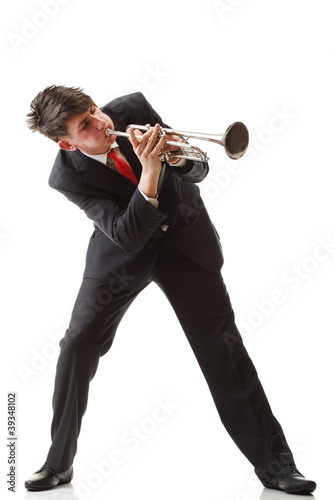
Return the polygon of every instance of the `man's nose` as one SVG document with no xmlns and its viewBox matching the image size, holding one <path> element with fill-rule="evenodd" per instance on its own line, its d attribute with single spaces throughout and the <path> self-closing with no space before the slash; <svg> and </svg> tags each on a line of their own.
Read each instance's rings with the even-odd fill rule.
<svg viewBox="0 0 333 500">
<path fill-rule="evenodd" d="M 102 130 L 106 127 L 106 123 L 104 119 L 96 117 L 93 117 L 95 122 L 95 127 L 96 127 L 98 131 Z"/>
</svg>

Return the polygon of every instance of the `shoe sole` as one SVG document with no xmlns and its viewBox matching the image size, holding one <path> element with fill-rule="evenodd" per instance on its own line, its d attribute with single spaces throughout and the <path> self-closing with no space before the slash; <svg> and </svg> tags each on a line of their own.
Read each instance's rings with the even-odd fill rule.
<svg viewBox="0 0 333 500">
<path fill-rule="evenodd" d="M 57 484 L 56 486 L 40 488 L 34 487 L 29 487 L 25 486 L 28 492 L 29 491 L 45 491 L 50 490 L 58 486 Z"/>
<path fill-rule="evenodd" d="M 296 488 L 298 487 L 292 488 L 284 489 L 276 487 L 277 488 L 265 486 L 268 489 L 274 489 L 277 491 L 282 491 L 287 493 L 306 494 L 312 493 L 316 488 L 316 486 L 309 487 L 307 488 L 302 487 Z"/>
</svg>

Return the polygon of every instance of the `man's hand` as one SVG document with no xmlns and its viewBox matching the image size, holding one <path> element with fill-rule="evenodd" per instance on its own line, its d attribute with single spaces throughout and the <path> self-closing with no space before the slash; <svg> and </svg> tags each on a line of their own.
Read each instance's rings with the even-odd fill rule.
<svg viewBox="0 0 333 500">
<path fill-rule="evenodd" d="M 157 184 L 162 165 L 159 156 L 165 146 L 167 138 L 164 134 L 158 139 L 161 126 L 157 123 L 155 126 L 143 134 L 138 130 L 129 129 L 129 139 L 133 147 L 134 151 L 138 157 L 142 165 L 142 173 L 138 187 L 149 197 L 155 198 L 157 191 Z M 140 136 L 139 138 L 135 136 Z"/>
<path fill-rule="evenodd" d="M 180 136 L 173 134 L 167 134 L 166 137 L 168 141 L 183 143 L 185 142 Z M 162 153 L 168 153 L 173 151 L 177 151 L 179 148 L 176 146 L 172 146 L 168 144 L 166 144 L 163 148 L 161 152 Z M 171 158 L 167 160 L 167 163 L 171 165 L 177 163 L 181 160 L 178 158 Z"/>
<path fill-rule="evenodd" d="M 146 173 L 151 173 L 160 172 L 161 168 L 161 162 L 158 155 L 165 149 L 165 144 L 167 137 L 163 135 L 158 139 L 161 127 L 158 123 L 143 134 L 140 130 L 128 128 L 129 135 L 129 139 L 132 144 L 134 151 L 138 157 L 142 165 L 143 169 Z"/>
</svg>

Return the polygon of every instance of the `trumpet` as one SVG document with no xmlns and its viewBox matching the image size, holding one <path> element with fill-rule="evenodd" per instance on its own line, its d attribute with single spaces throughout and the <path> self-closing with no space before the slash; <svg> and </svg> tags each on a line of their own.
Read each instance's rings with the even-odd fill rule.
<svg viewBox="0 0 333 500">
<path fill-rule="evenodd" d="M 199 148 L 188 143 L 188 139 L 191 138 L 212 142 L 223 146 L 227 155 L 232 159 L 238 159 L 243 156 L 247 149 L 249 141 L 249 135 L 248 130 L 242 122 L 233 122 L 226 130 L 224 134 L 212 134 L 182 131 L 166 128 L 161 128 L 159 138 L 162 135 L 177 135 L 185 142 L 173 141 L 165 141 L 171 146 L 176 146 L 178 150 L 161 153 L 159 157 L 161 161 L 167 161 L 172 158 L 187 159 L 204 162 L 209 160 L 208 155 Z M 107 128 L 105 132 L 106 136 L 114 135 L 118 136 L 129 137 L 129 133 L 125 132 L 117 131 Z M 144 126 L 141 125 L 131 124 L 127 128 L 137 129 L 147 131 L 152 128 L 149 124 Z M 138 138 L 141 136 L 135 136 Z"/>
</svg>

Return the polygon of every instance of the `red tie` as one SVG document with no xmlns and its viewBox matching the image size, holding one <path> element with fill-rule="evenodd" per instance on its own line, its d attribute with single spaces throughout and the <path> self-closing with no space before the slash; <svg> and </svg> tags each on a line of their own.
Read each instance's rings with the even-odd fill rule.
<svg viewBox="0 0 333 500">
<path fill-rule="evenodd" d="M 138 181 L 134 173 L 128 164 L 116 155 L 115 150 L 115 148 L 112 148 L 108 154 L 107 157 L 112 159 L 114 163 L 116 168 L 120 174 L 128 179 L 133 183 L 137 185 L 138 185 Z"/>
</svg>

